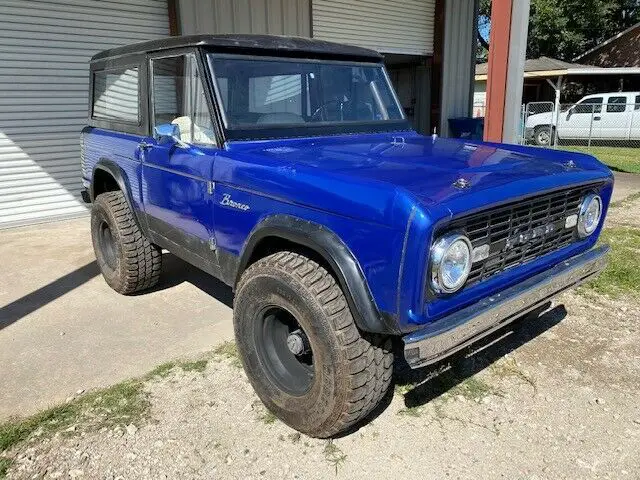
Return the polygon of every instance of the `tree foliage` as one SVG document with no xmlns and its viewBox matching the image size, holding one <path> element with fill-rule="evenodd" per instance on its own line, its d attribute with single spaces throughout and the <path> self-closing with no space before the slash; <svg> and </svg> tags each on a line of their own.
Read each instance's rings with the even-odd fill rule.
<svg viewBox="0 0 640 480">
<path fill-rule="evenodd" d="M 614 35 L 640 21 L 640 0 L 531 0 L 527 53 L 527 58 L 535 58 L 545 56 L 569 61 Z M 491 0 L 480 0 L 480 33 L 488 31 L 487 24 L 490 18 Z M 479 41 L 481 46 L 488 37 Z"/>
</svg>

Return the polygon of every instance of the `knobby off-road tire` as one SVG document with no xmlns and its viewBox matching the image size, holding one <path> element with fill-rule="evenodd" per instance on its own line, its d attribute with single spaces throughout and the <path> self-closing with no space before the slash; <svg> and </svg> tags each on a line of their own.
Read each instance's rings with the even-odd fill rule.
<svg viewBox="0 0 640 480">
<path fill-rule="evenodd" d="M 357 328 L 343 292 L 332 275 L 318 263 L 300 254 L 284 251 L 264 258 L 250 266 L 243 274 L 237 287 L 234 303 L 234 321 L 235 337 L 246 373 L 258 396 L 269 410 L 291 427 L 310 436 L 325 438 L 334 436 L 348 429 L 365 417 L 378 405 L 390 386 L 393 362 L 391 338 L 361 333 Z M 288 344 L 287 335 L 302 330 L 308 353 L 295 356 Z M 287 373 L 287 365 L 293 373 Z"/>
<path fill-rule="evenodd" d="M 122 192 L 118 191 L 99 194 L 93 203 L 91 218 L 91 229 L 93 245 L 98 265 L 105 280 L 110 287 L 122 294 L 130 294 L 153 287 L 158 282 L 161 270 L 161 251 L 159 247 L 150 243 L 140 230 Z"/>
</svg>

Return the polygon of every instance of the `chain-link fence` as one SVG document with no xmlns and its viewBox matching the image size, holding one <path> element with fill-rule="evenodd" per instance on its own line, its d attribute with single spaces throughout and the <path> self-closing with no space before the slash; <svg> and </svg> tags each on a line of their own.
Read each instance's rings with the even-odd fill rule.
<svg viewBox="0 0 640 480">
<path fill-rule="evenodd" d="M 621 94 L 593 95 L 573 104 L 561 104 L 557 110 L 553 102 L 534 102 L 523 105 L 521 123 L 521 144 L 580 151 L 593 154 L 612 167 L 626 171 L 640 171 L 640 95 L 620 93 Z"/>
<path fill-rule="evenodd" d="M 547 147 L 568 146 L 575 145 L 588 147 L 597 146 L 640 147 L 640 103 L 627 103 L 627 98 L 623 96 L 616 97 L 611 96 L 605 104 L 601 98 L 590 98 L 575 104 L 563 104 L 556 110 L 553 102 L 535 102 L 527 104 L 523 107 L 522 132 L 522 143 Z"/>
</svg>

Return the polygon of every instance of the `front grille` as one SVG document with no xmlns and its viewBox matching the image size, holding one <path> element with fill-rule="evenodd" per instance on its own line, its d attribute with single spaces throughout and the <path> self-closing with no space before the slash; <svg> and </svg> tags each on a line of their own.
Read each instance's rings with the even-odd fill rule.
<svg viewBox="0 0 640 480">
<path fill-rule="evenodd" d="M 588 192 L 598 191 L 602 184 L 593 184 L 541 195 L 504 205 L 454 220 L 447 226 L 447 230 L 464 232 L 471 241 L 474 248 L 489 244 L 489 256 L 485 259 L 474 263 L 465 286 L 469 286 L 511 268 L 524 264 L 541 256 L 565 247 L 578 239 L 576 227 L 565 228 L 565 220 L 569 215 L 578 214 L 580 202 Z"/>
</svg>

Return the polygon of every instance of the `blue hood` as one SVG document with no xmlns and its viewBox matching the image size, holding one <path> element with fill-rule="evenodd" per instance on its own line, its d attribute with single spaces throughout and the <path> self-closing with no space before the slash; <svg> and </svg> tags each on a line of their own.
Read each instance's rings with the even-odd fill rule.
<svg viewBox="0 0 640 480">
<path fill-rule="evenodd" d="M 567 185 L 583 183 L 611 177 L 610 171 L 593 157 L 583 154 L 526 147 L 464 142 L 450 139 L 434 139 L 410 132 L 392 134 L 356 135 L 271 141 L 231 143 L 228 149 L 259 163 L 278 165 L 278 170 L 290 177 L 281 186 L 297 183 L 296 188 L 287 188 L 286 197 L 297 203 L 323 209 L 332 204 L 336 213 L 351 216 L 365 215 L 372 202 L 376 210 L 386 218 L 367 218 L 389 224 L 393 208 L 389 203 L 403 194 L 418 201 L 435 217 L 469 211 L 495 203 Z M 471 186 L 462 190 L 452 185 L 460 178 L 467 180 Z M 326 203 L 327 197 L 342 197 L 342 201 Z M 309 188 L 315 195 L 305 199 L 305 188 Z M 317 198 L 318 190 L 325 190 L 323 202 Z M 349 204 L 363 204 L 357 213 L 350 209 L 355 206 Z M 346 211 L 340 211 L 340 204 L 345 205 Z"/>
</svg>

